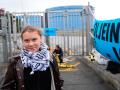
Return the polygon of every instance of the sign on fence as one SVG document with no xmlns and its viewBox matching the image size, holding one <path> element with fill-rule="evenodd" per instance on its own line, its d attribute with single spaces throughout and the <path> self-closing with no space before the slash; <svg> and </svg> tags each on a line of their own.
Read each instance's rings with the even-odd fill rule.
<svg viewBox="0 0 120 90">
<path fill-rule="evenodd" d="M 44 28 L 44 30 L 43 34 L 46 36 L 56 36 L 56 28 Z"/>
</svg>

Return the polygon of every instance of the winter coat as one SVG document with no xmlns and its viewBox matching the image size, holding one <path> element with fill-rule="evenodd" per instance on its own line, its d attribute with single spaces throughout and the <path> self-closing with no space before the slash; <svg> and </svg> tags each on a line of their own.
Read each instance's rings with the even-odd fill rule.
<svg viewBox="0 0 120 90">
<path fill-rule="evenodd" d="M 53 54 L 59 54 L 62 58 L 63 56 L 63 52 L 62 48 L 57 49 L 59 50 L 55 49 L 53 52 Z"/>
<path fill-rule="evenodd" d="M 4 90 L 25 90 L 24 85 L 24 78 L 23 74 L 24 76 L 23 72 L 24 68 L 23 69 L 22 63 L 20 57 L 21 56 L 15 56 L 11 58 L 10 57 L 10 62 L 8 66 L 8 67 L 4 80 L 3 84 L 1 89 Z M 59 70 L 58 66 L 54 57 L 53 58 L 52 62 L 51 60 L 50 63 L 51 71 L 53 75 L 53 80 L 55 88 L 55 90 L 61 90 L 61 85 L 62 87 L 60 76 Z"/>
</svg>

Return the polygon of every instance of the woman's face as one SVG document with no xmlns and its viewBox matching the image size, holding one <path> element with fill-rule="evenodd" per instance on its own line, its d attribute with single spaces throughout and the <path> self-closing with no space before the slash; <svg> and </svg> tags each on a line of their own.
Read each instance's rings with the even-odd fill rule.
<svg viewBox="0 0 120 90">
<path fill-rule="evenodd" d="M 34 53 L 35 52 L 37 52 L 39 50 L 41 42 L 42 42 L 42 40 L 40 36 L 37 31 L 32 32 L 28 32 L 28 31 L 24 33 L 23 32 L 23 37 L 22 41 L 23 43 L 23 47 L 27 50 Z"/>
</svg>

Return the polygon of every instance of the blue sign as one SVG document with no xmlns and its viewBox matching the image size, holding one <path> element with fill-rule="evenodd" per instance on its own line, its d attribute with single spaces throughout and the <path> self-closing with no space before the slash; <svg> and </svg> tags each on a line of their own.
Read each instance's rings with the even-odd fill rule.
<svg viewBox="0 0 120 90">
<path fill-rule="evenodd" d="M 120 19 L 115 19 L 113 20 L 100 20 L 102 21 L 97 20 L 95 21 L 94 26 L 94 43 L 96 50 L 102 54 L 104 56 L 108 58 L 112 61 L 116 62 L 120 64 Z"/>
<path fill-rule="evenodd" d="M 45 28 L 44 31 L 44 35 L 47 36 L 56 36 L 56 28 Z"/>
</svg>

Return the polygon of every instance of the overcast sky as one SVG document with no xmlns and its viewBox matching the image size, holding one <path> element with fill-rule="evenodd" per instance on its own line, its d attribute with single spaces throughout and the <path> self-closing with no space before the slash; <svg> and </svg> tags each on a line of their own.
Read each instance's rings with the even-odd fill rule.
<svg viewBox="0 0 120 90">
<path fill-rule="evenodd" d="M 120 0 L 5 0 L 0 0 L 0 8 L 4 8 L 6 11 L 15 12 L 22 12 L 26 11 L 28 12 L 43 11 L 47 8 L 49 8 L 57 6 L 73 5 L 87 5 L 88 3 L 88 1 L 90 2 L 90 6 L 91 4 L 94 8 L 95 6 L 95 18 L 98 19 L 102 19 L 102 20 L 106 19 L 110 19 L 119 18 L 120 16 L 120 12 L 118 11 L 120 7 L 119 3 L 120 1 Z"/>
</svg>

